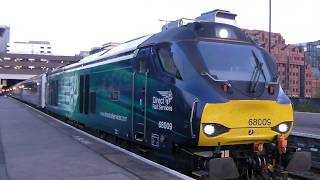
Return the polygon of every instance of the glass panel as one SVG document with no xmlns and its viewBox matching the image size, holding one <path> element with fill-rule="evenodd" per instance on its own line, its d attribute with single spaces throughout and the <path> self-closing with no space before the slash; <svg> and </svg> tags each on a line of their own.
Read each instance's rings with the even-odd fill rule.
<svg viewBox="0 0 320 180">
<path fill-rule="evenodd" d="M 160 61 L 162 67 L 164 71 L 168 72 L 170 74 L 174 75 L 176 77 L 180 78 L 180 75 L 175 65 L 173 58 L 173 53 L 171 51 L 170 47 L 161 47 L 163 48 L 159 48 L 157 51 Z"/>
<path fill-rule="evenodd" d="M 266 62 L 260 50 L 253 46 L 247 45 L 241 45 L 221 43 L 202 41 L 198 45 L 199 49 L 209 71 L 211 75 L 218 79 L 227 80 L 233 80 L 250 81 L 251 77 L 256 66 L 256 61 L 260 61 L 263 65 L 262 66 L 267 82 L 271 80 L 270 70 L 267 67 Z M 261 73 L 259 80 L 261 82 L 266 81 Z M 256 60 L 255 56 L 258 58 Z"/>
</svg>

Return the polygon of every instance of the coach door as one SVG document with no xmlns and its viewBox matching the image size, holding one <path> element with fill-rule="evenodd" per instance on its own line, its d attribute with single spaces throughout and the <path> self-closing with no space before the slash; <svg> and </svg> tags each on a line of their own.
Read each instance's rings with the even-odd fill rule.
<svg viewBox="0 0 320 180">
<path fill-rule="evenodd" d="M 148 95 L 147 97 L 148 91 L 148 83 L 150 75 L 150 60 L 151 48 L 145 48 L 140 50 L 139 50 L 138 54 L 134 60 L 133 65 L 133 72 L 132 79 L 133 83 L 132 90 L 132 97 L 133 95 L 132 102 L 132 134 L 134 139 L 142 142 L 146 142 L 147 125 L 147 121 Z"/>
</svg>

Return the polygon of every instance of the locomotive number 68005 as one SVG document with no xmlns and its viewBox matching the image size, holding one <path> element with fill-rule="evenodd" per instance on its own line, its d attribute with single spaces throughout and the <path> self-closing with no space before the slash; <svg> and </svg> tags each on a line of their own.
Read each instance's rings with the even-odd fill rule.
<svg viewBox="0 0 320 180">
<path fill-rule="evenodd" d="M 248 122 L 248 125 L 251 126 L 270 126 L 271 124 L 271 119 L 269 118 L 250 118 Z"/>
</svg>

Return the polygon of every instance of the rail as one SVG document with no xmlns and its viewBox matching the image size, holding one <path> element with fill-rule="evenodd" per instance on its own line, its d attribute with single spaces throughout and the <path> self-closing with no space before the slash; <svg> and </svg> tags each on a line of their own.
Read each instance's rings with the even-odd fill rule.
<svg viewBox="0 0 320 180">
<path fill-rule="evenodd" d="M 295 148 L 299 149 L 298 150 L 311 152 L 311 159 L 312 163 L 311 166 L 312 168 L 310 172 L 296 174 L 295 173 L 289 174 L 293 177 L 301 179 L 320 179 L 320 173 L 319 175 L 320 169 L 320 135 L 312 134 L 297 132 L 293 132 L 289 138 L 288 140 L 291 147 Z"/>
</svg>

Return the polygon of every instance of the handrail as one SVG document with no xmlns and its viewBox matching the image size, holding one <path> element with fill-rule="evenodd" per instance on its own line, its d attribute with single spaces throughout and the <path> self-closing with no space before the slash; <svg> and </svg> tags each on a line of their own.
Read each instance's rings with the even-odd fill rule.
<svg viewBox="0 0 320 180">
<path fill-rule="evenodd" d="M 134 71 L 132 74 L 132 97 L 131 112 L 131 135 L 133 139 L 134 137 L 134 109 L 135 93 L 134 95 L 135 91 L 135 76 L 136 72 Z"/>
<path fill-rule="evenodd" d="M 267 82 L 267 85 L 275 85 L 279 84 L 280 79 L 279 76 L 278 76 L 276 81 L 273 81 Z"/>
<path fill-rule="evenodd" d="M 147 121 L 147 84 L 149 69 L 147 69 L 147 71 L 145 73 L 145 84 L 144 99 L 144 139 L 143 137 L 144 141 L 146 139 L 146 135 L 147 127 L 146 129 Z"/>
<path fill-rule="evenodd" d="M 190 119 L 190 133 L 192 138 L 195 138 L 196 137 L 194 133 L 193 132 L 193 123 L 192 125 L 193 121 L 194 113 L 196 104 L 199 102 L 198 98 L 195 98 L 193 102 L 192 107 Z"/>
<path fill-rule="evenodd" d="M 231 87 L 231 85 L 228 80 L 220 80 L 215 78 L 210 74 L 206 72 L 201 72 L 202 77 L 203 76 L 207 76 L 211 79 L 216 82 L 223 82 L 227 84 L 228 84 L 229 87 Z"/>
</svg>

